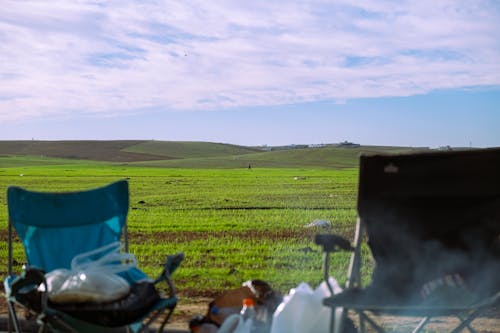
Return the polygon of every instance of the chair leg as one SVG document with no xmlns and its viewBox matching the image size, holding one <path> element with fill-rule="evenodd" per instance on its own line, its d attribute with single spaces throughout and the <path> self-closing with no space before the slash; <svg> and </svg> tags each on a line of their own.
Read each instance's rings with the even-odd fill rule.
<svg viewBox="0 0 500 333">
<path fill-rule="evenodd" d="M 335 315 L 336 307 L 332 307 L 330 313 L 329 330 L 330 333 L 338 333 L 334 331 L 335 329 Z"/>
<path fill-rule="evenodd" d="M 12 330 L 13 328 L 15 332 L 20 333 L 21 331 L 19 325 L 19 323 L 13 302 L 7 301 L 8 309 L 8 332 L 10 333 L 14 332 Z"/>
<path fill-rule="evenodd" d="M 166 316 L 163 320 L 157 332 L 159 333 L 163 332 L 163 330 L 165 326 L 169 320 L 171 315 L 172 315 L 173 311 L 173 309 L 170 309 Z"/>
<path fill-rule="evenodd" d="M 365 321 L 364 316 L 361 315 L 361 311 L 357 311 L 359 320 L 359 333 L 365 333 L 366 329 Z"/>
<path fill-rule="evenodd" d="M 473 320 L 483 311 L 481 310 L 477 310 L 477 313 L 474 313 L 469 316 L 465 318 L 461 315 L 457 315 L 458 319 L 462 322 L 468 319 L 468 318 L 472 318 L 467 322 L 466 326 L 470 333 L 477 333 L 475 329 L 473 329 L 470 325 Z M 475 315 L 472 317 L 470 316 Z"/>
<path fill-rule="evenodd" d="M 134 323 L 126 327 L 126 333 L 141 333 L 150 331 L 150 325 L 156 320 L 160 318 L 164 314 L 160 311 L 154 311 L 148 318 L 141 322 Z M 155 331 L 159 333 L 162 332 L 165 326 L 170 318 L 172 314 L 174 309 L 169 309 L 167 313 L 163 317 L 164 317 L 161 321 L 158 330 Z"/>
<path fill-rule="evenodd" d="M 332 309 L 332 318 L 330 325 L 333 326 L 333 332 L 336 333 L 342 333 L 343 331 L 344 317 L 344 312 L 345 312 L 344 308 L 336 308 L 338 307 Z"/>
<path fill-rule="evenodd" d="M 364 313 L 360 311 L 359 314 L 359 315 L 363 317 L 363 320 L 369 323 L 372 328 L 376 330 L 379 333 L 386 333 L 384 329 L 381 327 L 372 319 L 367 315 Z"/>
<path fill-rule="evenodd" d="M 457 333 L 461 331 L 465 328 L 466 328 L 472 333 L 476 333 L 476 332 L 470 325 L 470 323 L 482 312 L 482 308 L 472 313 L 466 318 L 465 319 L 460 316 L 456 316 L 461 320 L 461 323 L 451 332 L 453 333 Z"/>
<path fill-rule="evenodd" d="M 423 318 L 417 326 L 412 332 L 412 333 L 416 333 L 420 332 L 421 329 L 429 322 L 430 318 L 431 317 L 426 317 L 424 318 Z"/>
<path fill-rule="evenodd" d="M 155 313 L 150 314 L 150 315 L 146 320 L 139 322 L 134 333 L 138 333 L 149 332 L 151 331 L 150 326 L 153 322 L 157 320 L 161 316 L 161 312 L 157 311 L 153 312 Z M 163 330 L 164 325 L 162 322 L 161 327 L 155 332 L 161 332 L 159 331 Z"/>
</svg>

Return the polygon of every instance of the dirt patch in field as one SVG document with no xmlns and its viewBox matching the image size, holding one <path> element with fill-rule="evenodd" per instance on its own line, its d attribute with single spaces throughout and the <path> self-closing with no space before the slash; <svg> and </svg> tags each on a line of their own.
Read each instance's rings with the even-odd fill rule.
<svg viewBox="0 0 500 333">
<path fill-rule="evenodd" d="M 178 232 L 164 231 L 154 232 L 154 238 L 151 237 L 151 233 L 139 232 L 135 231 L 129 232 L 129 242 L 136 244 L 149 243 L 152 241 L 160 243 L 167 242 L 205 240 L 211 238 L 217 238 L 221 239 L 228 238 L 236 238 L 244 240 L 249 240 L 264 239 L 272 241 L 292 240 L 296 239 L 303 240 L 308 238 L 312 240 L 319 231 L 316 229 L 305 229 L 301 230 L 257 230 L 235 231 L 184 231 Z M 351 230 L 342 233 L 342 230 L 336 230 L 341 235 L 349 239 L 353 236 Z"/>
<path fill-rule="evenodd" d="M 129 232 L 129 244 L 136 244 L 164 243 L 171 242 L 185 242 L 210 239 L 213 238 L 223 239 L 228 238 L 237 238 L 243 240 L 247 240 L 264 239 L 272 241 L 280 241 L 286 239 L 291 240 L 298 239 L 302 240 L 306 238 L 314 239 L 313 238 L 317 231 L 308 229 L 302 230 L 280 230 L 276 231 L 262 230 L 234 231 L 183 231 L 179 232 L 163 231 L 155 231 L 153 238 L 151 233 L 133 231 Z M 8 241 L 8 230 L 0 230 L 0 241 Z M 20 243 L 20 241 L 14 233 L 15 241 Z"/>
<path fill-rule="evenodd" d="M 181 231 L 177 232 L 169 231 L 154 231 L 154 233 L 137 231 L 129 231 L 129 244 L 161 243 L 175 241 L 185 241 L 204 240 L 208 238 L 238 238 L 244 240 L 267 239 L 272 241 L 277 240 L 289 240 L 298 239 L 302 240 L 306 238 L 313 239 L 315 235 L 322 231 L 315 228 L 305 228 L 301 230 L 256 230 L 234 231 L 229 230 L 221 231 Z M 335 230 L 336 234 L 340 235 L 348 239 L 353 239 L 353 231 L 347 228 L 343 230 L 339 228 Z M 0 241 L 8 241 L 8 230 L 0 230 Z M 14 230 L 15 242 L 21 242 L 16 236 Z"/>
</svg>

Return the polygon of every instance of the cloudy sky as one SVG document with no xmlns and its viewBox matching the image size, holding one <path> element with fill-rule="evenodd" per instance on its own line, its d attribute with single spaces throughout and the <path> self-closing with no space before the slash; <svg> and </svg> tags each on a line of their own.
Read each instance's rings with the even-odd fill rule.
<svg viewBox="0 0 500 333">
<path fill-rule="evenodd" d="M 213 141 L 248 145 L 337 142 L 347 140 L 364 144 L 424 146 L 500 146 L 500 1 L 460 0 L 378 1 L 365 0 L 247 1 L 242 0 L 126 1 L 48 1 L 3 0 L 0 12 L 0 139 L 141 139 Z"/>
</svg>

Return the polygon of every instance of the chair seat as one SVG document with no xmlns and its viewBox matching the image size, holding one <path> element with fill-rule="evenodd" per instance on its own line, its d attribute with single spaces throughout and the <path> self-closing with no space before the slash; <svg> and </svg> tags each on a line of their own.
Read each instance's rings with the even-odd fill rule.
<svg viewBox="0 0 500 333">
<path fill-rule="evenodd" d="M 364 289 L 352 288 L 328 298 L 323 301 L 324 305 L 331 307 L 342 307 L 357 310 L 368 310 L 378 314 L 386 314 L 412 316 L 422 317 L 423 316 L 447 316 L 463 312 L 471 311 L 480 308 L 494 304 L 500 301 L 500 292 L 487 298 L 479 298 L 472 294 L 460 295 L 460 291 L 456 291 L 457 295 L 451 295 L 448 292 L 449 297 L 429 297 L 423 300 L 419 294 L 408 295 L 401 297 L 388 293 L 383 289 L 378 290 L 373 288 L 368 287 Z"/>
<path fill-rule="evenodd" d="M 140 319 L 146 314 L 150 313 L 152 309 L 161 299 L 153 284 L 148 282 L 140 282 L 132 285 L 130 292 L 127 296 L 117 301 L 101 304 L 94 303 L 74 304 L 60 304 L 50 303 L 51 307 L 59 311 L 69 314 L 74 317 L 88 322 L 105 326 L 114 327 L 123 326 L 135 322 Z"/>
</svg>

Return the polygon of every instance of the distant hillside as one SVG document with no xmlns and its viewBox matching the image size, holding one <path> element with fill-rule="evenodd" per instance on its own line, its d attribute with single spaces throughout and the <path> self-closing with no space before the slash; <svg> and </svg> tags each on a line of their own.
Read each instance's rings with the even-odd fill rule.
<svg viewBox="0 0 500 333">
<path fill-rule="evenodd" d="M 0 166 L 15 165 L 27 163 L 43 164 L 44 159 L 55 158 L 75 161 L 80 160 L 124 163 L 141 166 L 191 168 L 245 168 L 250 167 L 317 168 L 350 168 L 358 166 L 359 155 L 363 153 L 401 153 L 425 149 L 422 148 L 362 146 L 329 146 L 317 148 L 309 148 L 305 146 L 295 146 L 264 150 L 256 148 L 217 143 L 125 140 L 126 141 L 0 141 Z M 9 161 L 4 158 L 2 163 L 1 156 L 17 156 L 26 157 L 21 160 Z M 57 163 L 48 160 L 47 163 Z"/>
<path fill-rule="evenodd" d="M 35 156 L 39 156 L 72 159 L 118 162 L 145 161 L 166 159 L 166 156 L 157 156 L 153 154 L 136 152 L 128 152 L 123 149 L 140 143 L 144 141 L 47 141 L 39 141 L 34 140 L 30 141 L 0 141 L 0 155 Z"/>
<path fill-rule="evenodd" d="M 340 169 L 357 167 L 359 162 L 359 156 L 364 153 L 404 153 L 412 151 L 420 151 L 427 148 L 391 147 L 361 146 L 356 148 L 339 148 L 335 147 L 313 148 L 305 148 L 282 150 L 276 150 L 240 155 L 223 156 L 204 158 L 190 158 L 161 161 L 139 162 L 134 164 L 145 166 L 167 167 L 178 168 L 246 168 L 250 165 L 252 167 L 260 167 L 271 168 L 275 167 L 284 168 L 331 168 Z"/>
<path fill-rule="evenodd" d="M 259 150 L 233 145 L 216 143 L 196 142 L 141 141 L 139 140 L 124 140 L 122 141 L 0 141 L 0 155 L 30 156 L 101 161 L 116 162 L 129 162 L 163 160 L 190 158 L 202 158 L 218 156 L 237 155 L 253 153 Z"/>
<path fill-rule="evenodd" d="M 165 156 L 172 159 L 199 158 L 203 158 L 221 156 L 240 155 L 258 152 L 261 150 L 253 148 L 227 144 L 204 142 L 167 141 L 149 141 L 138 143 L 123 150 L 129 152 L 155 155 L 160 156 Z"/>
</svg>

